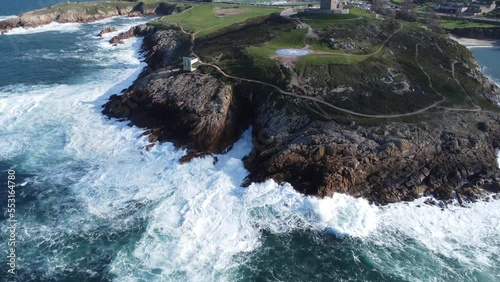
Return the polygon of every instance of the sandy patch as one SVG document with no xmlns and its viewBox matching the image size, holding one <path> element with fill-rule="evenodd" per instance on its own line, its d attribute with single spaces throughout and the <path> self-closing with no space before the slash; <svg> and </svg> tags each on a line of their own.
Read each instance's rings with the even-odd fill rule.
<svg viewBox="0 0 500 282">
<path fill-rule="evenodd" d="M 244 13 L 248 12 L 247 11 L 247 9 L 238 7 L 215 7 L 214 9 L 213 7 L 213 12 L 216 17 L 221 17 L 232 16 Z"/>
<path fill-rule="evenodd" d="M 493 40 L 481 39 L 463 38 L 459 38 L 451 36 L 450 38 L 467 47 L 488 46 L 500 46 L 500 40 Z"/>
<path fill-rule="evenodd" d="M 276 55 L 271 56 L 272 59 L 279 61 L 280 64 L 288 68 L 293 68 L 298 60 L 299 57 L 287 56 L 283 56 L 275 54 Z"/>
</svg>

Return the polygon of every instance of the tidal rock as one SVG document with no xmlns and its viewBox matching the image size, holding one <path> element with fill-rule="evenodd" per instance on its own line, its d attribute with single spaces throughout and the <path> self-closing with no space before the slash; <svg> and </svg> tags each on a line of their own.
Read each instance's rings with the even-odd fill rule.
<svg viewBox="0 0 500 282">
<path fill-rule="evenodd" d="M 112 117 L 129 119 L 135 125 L 148 128 L 155 128 L 158 139 L 172 142 L 191 151 L 182 161 L 187 161 L 196 156 L 223 151 L 231 146 L 249 124 L 253 126 L 253 150 L 243 161 L 250 173 L 245 184 L 273 179 L 279 183 L 290 182 L 296 190 L 307 195 L 331 196 L 335 193 L 345 193 L 381 204 L 412 200 L 423 196 L 434 195 L 442 206 L 456 197 L 462 201 L 471 201 L 483 197 L 486 191 L 498 191 L 500 174 L 497 164 L 495 149 L 500 147 L 500 120 L 497 115 L 489 112 L 469 112 L 445 113 L 438 118 L 432 118 L 420 123 L 391 122 L 371 127 L 358 122 L 354 124 L 332 120 L 318 120 L 301 111 L 290 111 L 285 96 L 279 100 L 269 94 L 274 90 L 252 84 L 225 79 L 209 66 L 190 73 L 180 71 L 180 58 L 190 51 L 190 37 L 177 29 L 157 31 L 148 27 L 140 27 L 141 32 L 135 29 L 128 32 L 127 36 L 146 34 L 144 41 L 148 65 L 135 83 L 121 95 L 112 95 L 103 112 Z M 496 92 L 487 92 L 496 98 Z"/>
<path fill-rule="evenodd" d="M 117 29 L 116 28 L 108 27 L 106 28 L 105 28 L 99 32 L 98 36 L 101 36 L 105 34 L 117 31 Z"/>
</svg>

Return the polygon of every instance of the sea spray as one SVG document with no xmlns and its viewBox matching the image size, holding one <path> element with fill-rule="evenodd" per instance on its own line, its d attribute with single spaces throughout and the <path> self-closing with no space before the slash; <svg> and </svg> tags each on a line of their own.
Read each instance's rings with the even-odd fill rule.
<svg viewBox="0 0 500 282">
<path fill-rule="evenodd" d="M 240 159 L 251 151 L 251 130 L 247 130 L 228 153 L 212 157 L 197 158 L 183 165 L 178 161 L 186 152 L 166 142 L 145 150 L 150 144 L 142 129 L 128 126 L 128 122 L 104 118 L 100 109 L 110 96 L 129 86 L 144 67 L 139 56 L 140 39 L 127 39 L 123 45 L 113 46 L 107 43 L 107 38 L 95 38 L 103 24 L 83 24 L 71 31 L 81 48 L 81 53 L 59 57 L 63 61 L 78 68 L 94 66 L 91 72 L 77 72 L 70 78 L 33 85 L 34 76 L 27 70 L 22 82 L 0 87 L 0 165 L 8 168 L 15 166 L 20 178 L 18 216 L 22 223 L 18 232 L 19 251 L 23 259 L 18 268 L 19 281 L 52 280 L 82 281 L 86 279 L 125 281 L 192 281 L 321 280 L 338 281 L 355 277 L 364 281 L 494 281 L 498 275 L 500 236 L 499 201 L 473 203 L 470 208 L 454 207 L 444 209 L 424 204 L 424 200 L 378 207 L 363 200 L 340 194 L 322 199 L 301 195 L 288 184 L 278 184 L 271 180 L 244 188 L 239 186 L 248 173 Z M 47 70 L 65 48 L 66 42 L 45 51 L 44 65 Z M 125 28 L 136 23 L 117 18 L 105 23 Z M 50 35 L 54 42 L 64 31 L 59 32 L 39 32 L 38 36 Z M 18 58 L 36 63 L 37 56 Z"/>
</svg>

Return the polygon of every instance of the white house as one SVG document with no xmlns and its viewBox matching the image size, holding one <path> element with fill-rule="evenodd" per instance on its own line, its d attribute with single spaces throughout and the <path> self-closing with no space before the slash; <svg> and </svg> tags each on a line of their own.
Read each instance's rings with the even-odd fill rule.
<svg viewBox="0 0 500 282">
<path fill-rule="evenodd" d="M 193 66 L 194 63 L 199 62 L 199 59 L 196 57 L 183 57 L 183 70 L 191 72 L 195 70 L 195 68 Z"/>
</svg>

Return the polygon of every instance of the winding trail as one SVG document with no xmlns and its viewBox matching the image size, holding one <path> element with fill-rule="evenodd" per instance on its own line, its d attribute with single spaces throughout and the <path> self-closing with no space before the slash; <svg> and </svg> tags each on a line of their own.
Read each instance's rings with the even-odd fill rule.
<svg viewBox="0 0 500 282">
<path fill-rule="evenodd" d="M 193 51 L 193 55 L 199 59 L 200 65 L 210 66 L 216 69 L 219 73 L 225 77 L 240 81 L 255 83 L 273 88 L 284 95 L 309 101 L 311 101 L 317 106 L 320 104 L 338 111 L 355 116 L 367 118 L 396 118 L 412 116 L 424 113 L 433 108 L 440 109 L 447 111 L 453 111 L 476 112 L 483 111 L 483 109 L 474 104 L 477 107 L 473 109 L 465 109 L 441 107 L 439 105 L 447 100 L 445 96 L 440 93 L 433 87 L 431 78 L 425 70 L 419 63 L 418 58 L 419 53 L 418 50 L 419 44 L 417 44 L 415 58 L 416 62 L 421 70 L 427 77 L 429 82 L 429 86 L 441 99 L 430 105 L 418 110 L 406 113 L 398 114 L 376 115 L 366 114 L 339 107 L 320 99 L 314 97 L 302 95 L 284 90 L 278 86 L 267 82 L 246 78 L 234 76 L 227 73 L 220 67 L 216 64 L 204 62 Z M 339 53 L 326 53 L 331 54 L 347 56 L 367 56 L 369 57 L 377 54 L 382 51 L 386 44 L 399 32 L 404 28 L 404 24 L 400 23 L 400 27 L 390 35 L 378 49 L 372 53 L 363 55 Z M 190 34 L 192 43 L 191 48 L 194 46 L 195 34 L 191 33 L 187 33 L 180 25 L 181 30 L 186 34 Z M 458 83 L 463 87 L 454 76 L 454 65 L 452 65 L 453 69 L 453 76 Z M 309 28 L 313 29 L 309 25 L 305 24 Z M 470 100 L 470 97 L 467 92 L 465 92 L 469 98 Z M 320 111 L 324 113 L 320 106 Z M 319 114 L 321 113 L 314 111 Z"/>
<path fill-rule="evenodd" d="M 439 101 L 429 106 L 419 110 L 407 113 L 402 114 L 388 115 L 375 115 L 365 114 L 342 108 L 331 104 L 321 99 L 313 97 L 301 95 L 291 92 L 285 91 L 275 85 L 262 81 L 244 78 L 233 76 L 226 73 L 217 65 L 200 61 L 200 64 L 210 66 L 214 68 L 225 77 L 230 78 L 237 80 L 260 84 L 271 87 L 275 89 L 282 94 L 289 96 L 303 99 L 319 103 L 326 106 L 341 112 L 357 116 L 371 118 L 396 118 L 401 117 L 410 116 L 422 113 L 430 109 L 435 107 L 444 101 Z"/>
<path fill-rule="evenodd" d="M 381 52 L 387 43 L 398 33 L 405 27 L 402 23 L 399 23 L 399 28 L 392 33 L 381 45 L 378 49 L 371 53 L 365 54 L 351 54 L 340 52 L 317 51 L 312 50 L 315 54 L 322 55 L 341 55 L 347 57 L 366 57 L 368 58 L 373 56 L 376 55 Z M 306 25 L 310 27 L 309 25 L 305 24 Z"/>
</svg>

